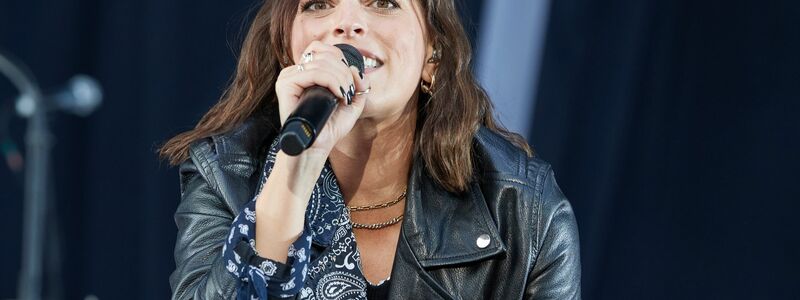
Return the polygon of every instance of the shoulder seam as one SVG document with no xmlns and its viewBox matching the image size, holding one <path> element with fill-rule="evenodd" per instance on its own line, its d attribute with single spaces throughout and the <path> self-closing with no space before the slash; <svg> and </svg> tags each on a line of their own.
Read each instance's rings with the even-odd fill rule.
<svg viewBox="0 0 800 300">
<path fill-rule="evenodd" d="M 543 225 L 542 222 L 543 196 L 545 182 L 547 179 L 547 175 L 551 168 L 550 164 L 544 163 L 541 168 L 538 168 L 534 178 L 535 187 L 534 191 L 535 203 L 536 203 L 535 208 L 536 209 L 535 214 L 536 225 L 535 236 L 534 240 L 535 242 L 534 247 L 535 251 L 536 249 L 537 257 L 540 250 L 541 238 L 542 231 L 541 230 Z M 528 166 L 532 163 L 531 159 L 528 160 Z"/>
<path fill-rule="evenodd" d="M 214 173 L 211 167 L 212 162 L 209 158 L 209 154 L 216 151 L 215 150 L 213 138 L 206 138 L 196 141 L 190 146 L 190 158 L 194 161 L 198 168 L 198 171 L 203 178 L 207 181 L 217 195 L 221 197 L 221 192 L 219 188 L 218 183 L 214 175 Z M 207 140 L 211 139 L 211 141 Z"/>
</svg>

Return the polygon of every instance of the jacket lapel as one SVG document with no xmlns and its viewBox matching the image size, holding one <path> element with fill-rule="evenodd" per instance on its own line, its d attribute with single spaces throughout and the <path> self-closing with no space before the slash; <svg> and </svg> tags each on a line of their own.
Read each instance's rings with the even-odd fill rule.
<svg viewBox="0 0 800 300">
<path fill-rule="evenodd" d="M 464 195 L 457 195 L 444 190 L 425 174 L 420 159 L 413 166 L 412 177 L 410 181 L 402 232 L 422 267 L 437 267 L 474 262 L 502 253 L 505 249 L 478 184 L 474 182 Z"/>
<path fill-rule="evenodd" d="M 480 261 L 504 253 L 506 249 L 484 199 L 479 184 L 473 183 L 465 194 L 458 195 L 446 191 L 436 184 L 425 172 L 421 159 L 416 159 L 412 169 L 412 173 L 408 187 L 405 214 L 391 278 L 402 278 L 414 286 L 400 284 L 392 286 L 392 295 L 404 295 L 412 292 L 416 294 L 422 292 L 414 289 L 425 289 L 446 299 L 455 297 L 447 292 L 425 269 L 464 264 Z"/>
</svg>

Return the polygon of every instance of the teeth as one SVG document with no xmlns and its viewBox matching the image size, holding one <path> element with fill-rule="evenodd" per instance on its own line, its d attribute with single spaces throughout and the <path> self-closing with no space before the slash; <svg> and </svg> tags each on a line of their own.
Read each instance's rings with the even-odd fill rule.
<svg viewBox="0 0 800 300">
<path fill-rule="evenodd" d="M 371 58 L 365 57 L 364 58 L 364 64 L 365 68 L 376 68 L 379 66 L 380 66 L 377 60 Z"/>
</svg>

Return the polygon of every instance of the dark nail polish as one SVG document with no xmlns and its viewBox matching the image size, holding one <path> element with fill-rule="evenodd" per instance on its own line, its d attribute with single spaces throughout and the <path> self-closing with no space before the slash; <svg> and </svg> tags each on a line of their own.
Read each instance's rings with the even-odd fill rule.
<svg viewBox="0 0 800 300">
<path fill-rule="evenodd" d="M 343 87 L 340 86 L 340 91 L 343 98 L 346 98 L 347 96 L 347 94 L 343 88 Z"/>
<path fill-rule="evenodd" d="M 362 73 L 359 69 L 359 75 L 362 80 L 364 78 L 363 71 Z"/>
<path fill-rule="evenodd" d="M 352 100 L 353 97 L 355 97 L 355 88 L 353 84 L 350 85 L 349 98 Z"/>
<path fill-rule="evenodd" d="M 349 66 L 349 65 L 345 59 L 340 60 L 347 66 Z"/>
</svg>

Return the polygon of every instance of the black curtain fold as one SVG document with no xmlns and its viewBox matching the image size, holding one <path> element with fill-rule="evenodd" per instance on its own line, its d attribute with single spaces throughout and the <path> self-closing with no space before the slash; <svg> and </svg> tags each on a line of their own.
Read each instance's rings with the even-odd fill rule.
<svg viewBox="0 0 800 300">
<path fill-rule="evenodd" d="M 787 1 L 764 3 L 752 1 L 674 1 L 600 2 L 568 0 L 553 2 L 531 140 L 541 156 L 553 164 L 557 179 L 575 208 L 581 232 L 584 290 L 586 299 L 791 299 L 795 293 L 792 287 L 798 277 L 792 266 L 797 266 L 800 243 L 794 218 L 800 208 L 798 182 L 800 138 L 800 59 L 800 5 Z"/>
<path fill-rule="evenodd" d="M 226 4 L 210 1 L 107 1 L 73 0 L 69 1 L 5 1 L 0 4 L 0 48 L 13 54 L 28 65 L 46 90 L 65 83 L 75 73 L 85 73 L 99 79 L 105 92 L 103 105 L 87 119 L 59 113 L 52 114 L 50 123 L 56 141 L 52 151 L 54 192 L 52 230 L 60 233 L 60 244 L 49 242 L 47 248 L 59 246 L 61 250 L 61 274 L 48 274 L 48 282 L 61 287 L 61 292 L 49 288 L 46 295 L 60 296 L 64 299 L 82 299 L 88 295 L 95 295 L 101 299 L 163 299 L 169 296 L 168 275 L 175 268 L 172 255 L 176 231 L 172 215 L 179 200 L 177 171 L 158 159 L 155 153 L 158 146 L 172 135 L 192 127 L 199 118 L 218 98 L 233 72 L 235 57 L 250 11 L 257 1 L 234 1 Z M 4 243 L 0 276 L 0 298 L 16 297 L 20 250 L 22 199 L 22 177 L 2 167 L 0 173 Z M 24 149 L 24 121 L 15 118 L 11 125 L 12 137 Z M 0 101 L 10 101 L 16 93 L 3 78 L 0 84 Z"/>
</svg>

